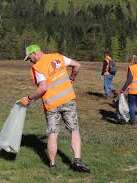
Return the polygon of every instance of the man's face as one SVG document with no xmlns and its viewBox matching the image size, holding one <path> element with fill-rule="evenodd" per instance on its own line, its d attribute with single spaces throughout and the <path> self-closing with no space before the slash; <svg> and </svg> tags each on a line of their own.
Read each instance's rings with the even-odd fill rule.
<svg viewBox="0 0 137 183">
<path fill-rule="evenodd" d="M 111 57 L 110 56 L 106 56 L 107 61 L 108 60 L 111 60 Z"/>
<path fill-rule="evenodd" d="M 106 60 L 111 60 L 111 57 L 107 54 L 104 55 L 104 56 Z"/>
<path fill-rule="evenodd" d="M 107 56 L 110 56 L 108 54 L 104 54 L 105 59 Z"/>
<path fill-rule="evenodd" d="M 32 53 L 29 57 L 30 57 L 30 62 L 34 64 L 37 62 L 37 54 L 36 53 Z"/>
</svg>

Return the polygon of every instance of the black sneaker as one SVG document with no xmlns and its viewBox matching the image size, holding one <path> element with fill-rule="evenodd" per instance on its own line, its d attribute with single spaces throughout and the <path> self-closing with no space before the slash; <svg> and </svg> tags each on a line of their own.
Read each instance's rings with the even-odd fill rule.
<svg viewBox="0 0 137 183">
<path fill-rule="evenodd" d="M 55 169 L 56 168 L 56 164 L 52 164 L 50 163 L 49 165 L 50 169 Z"/>
<path fill-rule="evenodd" d="M 83 172 L 90 173 L 90 168 L 80 159 L 74 159 L 74 161 L 72 163 L 72 168 L 76 171 Z"/>
<path fill-rule="evenodd" d="M 50 168 L 52 168 L 56 167 L 55 163 L 54 165 L 50 165 Z"/>
</svg>

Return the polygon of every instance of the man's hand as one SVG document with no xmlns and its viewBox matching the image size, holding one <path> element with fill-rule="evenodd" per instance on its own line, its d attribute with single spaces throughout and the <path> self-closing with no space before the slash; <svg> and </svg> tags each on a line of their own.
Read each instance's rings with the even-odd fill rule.
<svg viewBox="0 0 137 183">
<path fill-rule="evenodd" d="M 69 78 L 72 84 L 74 83 L 75 79 L 73 76 L 70 76 Z"/>
<path fill-rule="evenodd" d="M 71 60 L 70 64 L 68 66 L 72 67 L 72 71 L 70 77 L 69 77 L 71 81 L 72 84 L 75 80 L 80 68 L 80 65 L 77 61 Z"/>
<path fill-rule="evenodd" d="M 104 78 L 104 76 L 102 74 L 100 78 L 101 78 L 102 81 Z"/>
<path fill-rule="evenodd" d="M 24 97 L 18 100 L 16 103 L 21 105 L 25 107 L 26 107 L 31 103 L 32 99 L 29 98 L 29 96 L 25 97 Z"/>
<path fill-rule="evenodd" d="M 121 94 L 125 92 L 122 88 L 119 92 Z"/>
<path fill-rule="evenodd" d="M 24 97 L 17 101 L 16 103 L 21 105 L 25 107 L 27 107 L 31 102 L 36 100 L 42 97 L 45 93 L 47 89 L 47 83 L 44 79 L 44 81 L 41 81 L 38 86 L 37 90 L 32 94 L 29 96 Z"/>
<path fill-rule="evenodd" d="M 109 56 L 106 56 L 106 59 L 110 61 L 113 59 Z"/>
</svg>

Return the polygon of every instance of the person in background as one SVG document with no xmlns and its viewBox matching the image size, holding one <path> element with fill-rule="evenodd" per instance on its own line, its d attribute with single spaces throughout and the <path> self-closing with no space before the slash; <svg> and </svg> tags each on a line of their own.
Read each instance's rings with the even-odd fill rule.
<svg viewBox="0 0 137 183">
<path fill-rule="evenodd" d="M 112 72 L 112 67 L 110 67 L 114 65 L 112 64 L 113 62 L 111 55 L 109 51 L 105 51 L 104 54 L 104 58 L 102 70 L 101 76 L 103 77 L 104 90 L 106 98 L 107 97 L 112 97 L 115 91 L 113 88 L 113 83 L 112 85 L 113 78 L 115 74 L 116 73 Z"/>
<path fill-rule="evenodd" d="M 131 59 L 131 63 L 129 65 L 127 75 L 127 79 L 124 85 L 120 91 L 120 93 L 125 93 L 127 90 L 128 96 L 128 101 L 129 109 L 130 119 L 131 125 L 135 126 L 136 122 L 135 115 L 135 111 L 137 104 L 137 56 L 135 55 L 133 55 Z"/>
<path fill-rule="evenodd" d="M 72 84 L 75 80 L 80 68 L 80 64 L 76 61 L 66 57 L 61 54 L 57 53 L 44 53 L 38 45 L 33 44 L 26 48 L 26 54 L 25 61 L 30 61 L 32 65 L 31 66 L 33 81 L 37 86 L 37 90 L 33 93 L 27 96 L 20 99 L 20 104 L 24 106 L 28 106 L 32 102 L 42 97 L 43 108 L 46 115 L 47 127 L 48 139 L 47 146 L 49 159 L 50 163 L 50 167 L 52 168 L 56 166 L 55 160 L 57 152 L 57 141 L 60 128 L 61 117 L 65 124 L 66 128 L 70 131 L 71 135 L 71 146 L 74 153 L 74 159 L 72 163 L 73 168 L 78 171 L 85 172 L 90 172 L 89 168 L 81 159 L 81 142 L 78 121 L 77 112 L 75 98 L 76 98 L 74 90 Z M 69 78 L 67 71 L 67 67 L 72 67 L 72 72 Z"/>
</svg>

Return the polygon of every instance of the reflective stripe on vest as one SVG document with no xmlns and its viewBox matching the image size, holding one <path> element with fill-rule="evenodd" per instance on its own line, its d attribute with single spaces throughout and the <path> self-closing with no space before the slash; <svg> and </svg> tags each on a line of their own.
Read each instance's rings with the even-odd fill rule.
<svg viewBox="0 0 137 183">
<path fill-rule="evenodd" d="M 48 85 L 48 89 L 55 87 L 60 84 L 66 81 L 68 81 L 69 77 L 67 75 L 65 76 L 64 76 L 60 78 L 55 81 L 54 81 L 50 84 Z"/>
<path fill-rule="evenodd" d="M 128 88 L 128 94 L 137 94 L 137 82 L 132 82 Z"/>
<path fill-rule="evenodd" d="M 71 87 L 72 88 L 68 88 L 62 92 L 47 99 L 48 100 L 44 100 L 42 101 L 46 104 L 50 104 L 59 99 L 70 93 L 74 92 L 73 88 Z"/>
<path fill-rule="evenodd" d="M 130 88 L 127 90 L 137 91 L 137 88 Z"/>
<path fill-rule="evenodd" d="M 128 89 L 129 92 L 132 91 L 130 92 L 134 91 L 132 92 L 137 91 L 137 80 L 133 80 L 132 83 L 131 83 L 129 88 Z"/>
<path fill-rule="evenodd" d="M 137 80 L 133 80 L 132 83 L 137 83 Z"/>
</svg>

